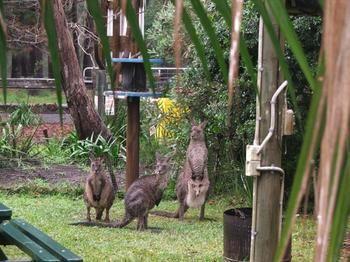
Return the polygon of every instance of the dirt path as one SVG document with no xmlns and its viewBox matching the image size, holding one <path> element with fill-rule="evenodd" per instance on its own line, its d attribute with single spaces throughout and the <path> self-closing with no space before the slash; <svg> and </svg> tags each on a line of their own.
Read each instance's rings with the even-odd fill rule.
<svg viewBox="0 0 350 262">
<path fill-rule="evenodd" d="M 26 170 L 21 169 L 17 168 L 4 168 L 0 169 L 0 189 L 10 189 L 22 184 L 27 183 L 36 179 L 40 179 L 50 184 L 56 186 L 60 184 L 65 183 L 77 187 L 82 186 L 84 183 L 88 172 L 76 166 L 72 165 L 55 165 L 48 168 L 38 167 L 34 169 Z M 118 172 L 116 175 L 117 182 L 119 187 L 120 188 L 124 186 L 124 173 Z"/>
</svg>

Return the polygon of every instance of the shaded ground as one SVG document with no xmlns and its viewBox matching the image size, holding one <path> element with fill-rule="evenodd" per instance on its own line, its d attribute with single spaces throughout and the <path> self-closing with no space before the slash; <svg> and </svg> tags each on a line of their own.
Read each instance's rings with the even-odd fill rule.
<svg viewBox="0 0 350 262">
<path fill-rule="evenodd" d="M 55 184 L 67 182 L 69 184 L 78 186 L 82 184 L 85 180 L 87 172 L 78 167 L 70 165 L 57 165 L 49 168 L 45 168 L 39 167 L 35 169 L 25 170 L 17 168 L 4 168 L 0 169 L 0 188 L 10 188 L 36 179 L 40 179 L 49 183 L 50 184 Z"/>
<path fill-rule="evenodd" d="M 88 174 L 88 172 L 76 166 L 72 165 L 55 165 L 47 168 L 39 167 L 25 170 L 17 168 L 4 168 L 0 169 L 0 189 L 9 189 L 14 188 L 20 185 L 39 179 L 48 183 L 49 185 L 56 186 L 60 184 L 68 184 L 74 187 L 79 187 L 83 185 Z M 119 188 L 124 186 L 124 178 L 125 174 L 122 172 L 117 172 L 116 177 Z"/>
</svg>

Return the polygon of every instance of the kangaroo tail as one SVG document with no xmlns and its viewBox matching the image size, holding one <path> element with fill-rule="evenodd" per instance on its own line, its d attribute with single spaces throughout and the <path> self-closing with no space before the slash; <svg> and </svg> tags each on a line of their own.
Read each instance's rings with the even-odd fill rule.
<svg viewBox="0 0 350 262">
<path fill-rule="evenodd" d="M 117 195 L 118 187 L 115 175 L 113 171 L 113 166 L 110 160 L 108 158 L 107 165 L 111 181 L 115 195 L 116 193 Z"/>
<path fill-rule="evenodd" d="M 119 227 L 116 225 L 119 223 L 115 222 L 108 223 L 96 221 L 79 221 L 77 222 L 69 223 L 69 225 L 77 225 L 86 226 L 95 227 L 93 226 L 102 227 L 115 228 Z"/>
<path fill-rule="evenodd" d="M 172 218 L 178 218 L 179 216 L 179 212 L 177 211 L 174 213 L 166 211 L 150 211 L 149 213 L 153 215 L 165 217 Z"/>
<path fill-rule="evenodd" d="M 118 223 L 114 224 L 117 226 L 115 227 L 122 228 L 129 224 L 134 218 L 127 213 L 126 213 L 122 221 Z"/>
</svg>

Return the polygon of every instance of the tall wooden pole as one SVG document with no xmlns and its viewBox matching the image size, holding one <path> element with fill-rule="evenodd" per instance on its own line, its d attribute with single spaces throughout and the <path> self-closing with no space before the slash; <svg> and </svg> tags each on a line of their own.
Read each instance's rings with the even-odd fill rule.
<svg viewBox="0 0 350 262">
<path fill-rule="evenodd" d="M 251 261 L 258 262 L 263 262 L 272 261 L 277 247 L 280 232 L 280 213 L 281 207 L 280 203 L 281 187 L 281 175 L 277 172 L 267 171 L 269 172 L 261 172 L 260 176 L 254 178 L 255 187 L 254 202 L 256 206 L 253 211 L 253 215 L 256 219 L 255 224 L 255 240 L 251 256 Z M 260 106 L 259 144 L 261 143 L 269 131 L 270 125 L 270 100 L 281 82 L 278 59 L 267 31 L 266 27 L 261 25 L 259 52 L 259 70 Z M 276 118 L 274 134 L 264 148 L 261 154 L 261 166 L 270 166 L 281 167 L 281 120 L 283 95 L 280 95 L 276 107 Z M 274 22 L 274 30 L 279 37 L 279 27 Z M 262 23 L 262 18 L 259 22 Z"/>
</svg>

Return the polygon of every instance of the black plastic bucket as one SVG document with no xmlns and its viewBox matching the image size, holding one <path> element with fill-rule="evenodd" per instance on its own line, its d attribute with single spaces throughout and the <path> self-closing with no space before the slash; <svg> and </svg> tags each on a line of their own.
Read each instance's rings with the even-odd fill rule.
<svg viewBox="0 0 350 262">
<path fill-rule="evenodd" d="M 224 253 L 223 255 L 224 261 L 249 261 L 250 251 L 251 235 L 252 213 L 252 208 L 240 208 L 238 209 L 229 209 L 224 212 Z M 287 251 L 283 260 L 281 260 L 287 262 L 291 261 L 291 241 L 289 241 Z"/>
</svg>

